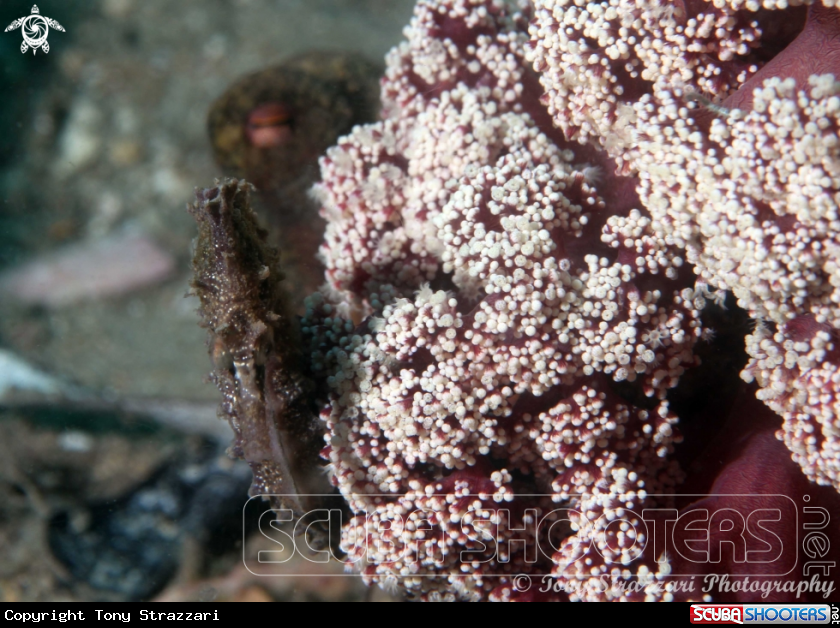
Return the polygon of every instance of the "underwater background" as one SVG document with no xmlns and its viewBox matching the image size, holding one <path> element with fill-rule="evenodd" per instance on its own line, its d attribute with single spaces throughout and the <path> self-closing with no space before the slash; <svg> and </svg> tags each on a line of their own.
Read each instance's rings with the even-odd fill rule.
<svg viewBox="0 0 840 628">
<path fill-rule="evenodd" d="M 318 575 L 344 573 L 340 564 L 289 563 L 289 573 L 310 573 L 310 577 L 255 578 L 242 566 L 243 508 L 251 475 L 247 466 L 226 457 L 230 428 L 216 417 L 217 391 L 206 379 L 210 364 L 193 297 L 188 297 L 190 245 L 196 226 L 185 210 L 194 190 L 228 173 L 215 162 L 206 118 L 213 102 L 241 77 L 314 51 L 357 54 L 380 68 L 386 50 L 398 43 L 413 6 L 412 0 L 185 0 L 175 3 L 158 0 L 64 0 L 39 3 L 40 14 L 58 22 L 66 31 L 49 30 L 49 51 L 21 52 L 21 30 L 0 33 L 0 67 L 3 97 L 0 101 L 0 483 L 0 600 L 289 600 L 388 599 L 378 588 L 366 590 L 357 577 L 323 578 Z M 31 14 L 32 4 L 23 0 L 1 0 L 0 22 L 4 25 Z M 317 177 L 313 162 L 295 177 Z M 253 534 L 253 522 L 245 521 L 245 534 Z"/>
</svg>

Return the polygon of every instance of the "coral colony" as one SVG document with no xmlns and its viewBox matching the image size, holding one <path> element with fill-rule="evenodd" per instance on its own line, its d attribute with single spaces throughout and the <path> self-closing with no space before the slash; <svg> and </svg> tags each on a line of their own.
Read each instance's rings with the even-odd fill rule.
<svg viewBox="0 0 840 628">
<path fill-rule="evenodd" d="M 840 321 L 838 116 L 840 112 L 840 11 L 830 4 L 777 1 L 537 0 L 532 4 L 495 0 L 419 0 L 404 42 L 387 55 L 380 122 L 356 127 L 324 155 L 315 194 L 328 225 L 322 251 L 328 283 L 308 300 L 302 330 L 308 373 L 327 399 L 320 408 L 330 480 L 350 505 L 340 541 L 348 564 L 370 582 L 425 599 L 492 599 L 817 601 L 835 596 L 837 548 L 820 553 L 824 569 L 809 569 L 800 548 L 803 510 L 827 514 L 827 538 L 838 538 L 840 471 L 840 350 L 835 347 Z M 740 393 L 692 422 L 720 431 L 703 453 L 681 458 L 681 423 L 669 396 L 699 367 L 698 349 L 716 333 L 705 313 L 723 307 L 728 292 L 750 318 Z M 681 514 L 700 507 L 746 519 L 757 510 L 780 510 L 736 530 L 763 559 L 748 561 L 735 549 L 721 556 L 691 554 L 692 531 L 675 525 L 672 548 L 653 538 Z M 263 342 L 277 317 L 263 308 L 243 351 L 227 369 L 255 368 L 251 348 L 277 373 L 276 342 Z M 233 211 L 234 181 L 202 195 L 195 210 Z M 714 514 L 702 527 L 712 541 L 730 538 Z M 223 377 L 229 415 L 243 378 Z M 253 269 L 252 295 L 277 276 Z M 553 575 L 552 586 L 523 586 L 522 576 Z M 671 499 L 670 493 L 702 493 L 705 497 Z M 277 407 L 270 412 L 265 420 L 284 424 Z"/>
</svg>

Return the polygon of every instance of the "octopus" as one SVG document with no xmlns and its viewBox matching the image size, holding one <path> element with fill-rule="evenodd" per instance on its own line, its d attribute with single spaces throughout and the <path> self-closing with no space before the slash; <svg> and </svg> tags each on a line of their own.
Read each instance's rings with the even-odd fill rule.
<svg viewBox="0 0 840 628">
<path fill-rule="evenodd" d="M 348 133 L 354 126 L 374 121 L 379 112 L 379 79 L 383 68 L 356 54 L 321 52 L 310 52 L 292 58 L 282 64 L 247 75 L 233 85 L 212 104 L 208 116 L 208 131 L 215 158 L 225 175 L 246 179 L 256 187 L 260 214 L 266 218 L 273 243 L 280 244 L 282 265 L 287 276 L 286 290 L 291 293 L 293 304 L 302 304 L 303 298 L 323 283 L 323 268 L 316 256 L 325 226 L 308 194 L 309 190 L 318 177 L 318 159 L 339 137 Z"/>
</svg>

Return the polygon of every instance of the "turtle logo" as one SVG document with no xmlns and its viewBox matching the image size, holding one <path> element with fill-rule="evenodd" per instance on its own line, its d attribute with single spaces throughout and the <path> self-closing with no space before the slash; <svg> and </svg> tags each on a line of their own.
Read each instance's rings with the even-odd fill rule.
<svg viewBox="0 0 840 628">
<path fill-rule="evenodd" d="M 49 53 L 49 45 L 47 41 L 48 33 L 50 28 L 63 32 L 66 30 L 55 20 L 41 16 L 38 6 L 34 5 L 29 16 L 14 20 L 5 30 L 5 33 L 22 27 L 23 42 L 21 46 L 21 52 L 25 54 L 30 47 L 34 55 L 38 48 L 42 48 L 45 53 Z"/>
</svg>

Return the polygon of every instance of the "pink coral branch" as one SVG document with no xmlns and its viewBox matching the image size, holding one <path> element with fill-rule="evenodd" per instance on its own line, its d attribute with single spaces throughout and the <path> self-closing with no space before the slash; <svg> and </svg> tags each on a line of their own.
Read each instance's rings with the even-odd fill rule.
<svg viewBox="0 0 840 628">
<path fill-rule="evenodd" d="M 498 0 L 420 0 L 404 42 L 388 55 L 381 122 L 356 128 L 325 155 L 316 192 L 328 225 L 322 252 L 329 283 L 309 301 L 304 324 L 314 370 L 328 391 L 326 449 L 333 480 L 356 514 L 342 537 L 351 562 L 369 583 L 398 584 L 423 598 L 517 599 L 513 575 L 548 568 L 575 590 L 573 599 L 677 599 L 661 583 L 675 581 L 679 560 L 633 549 L 643 539 L 609 523 L 618 519 L 643 530 L 639 509 L 676 506 L 656 493 L 672 493 L 683 477 L 672 455 L 680 437 L 667 394 L 696 362 L 695 342 L 708 336 L 699 314 L 710 302 L 722 307 L 727 291 L 759 322 L 746 341 L 749 360 L 743 378 L 758 383 L 758 396 L 783 417 L 780 433 L 805 475 L 787 461 L 779 490 L 799 490 L 809 479 L 839 487 L 836 329 L 840 329 L 837 201 L 840 185 L 837 82 L 824 72 L 834 71 L 836 8 L 813 4 L 801 35 L 792 32 L 803 11 L 748 2 L 663 2 L 536 0 L 532 8 Z M 520 540 L 535 520 L 560 502 L 576 512 L 549 561 L 529 563 L 520 551 L 502 561 L 488 553 L 465 569 L 459 552 L 474 548 L 475 521 L 494 503 L 511 503 L 512 518 L 492 522 L 505 541 Z M 751 408 L 762 421 L 743 461 L 727 468 L 754 471 L 762 455 L 784 459 L 766 435 L 775 429 L 772 412 Z M 641 590 L 609 592 L 595 585 L 605 576 L 646 583 Z M 357 538 L 383 541 L 372 554 L 358 550 Z M 767 37 L 790 44 L 773 59 Z M 432 572 L 433 578 L 409 578 L 418 569 Z M 399 520 L 405 513 L 436 513 Z"/>
</svg>

